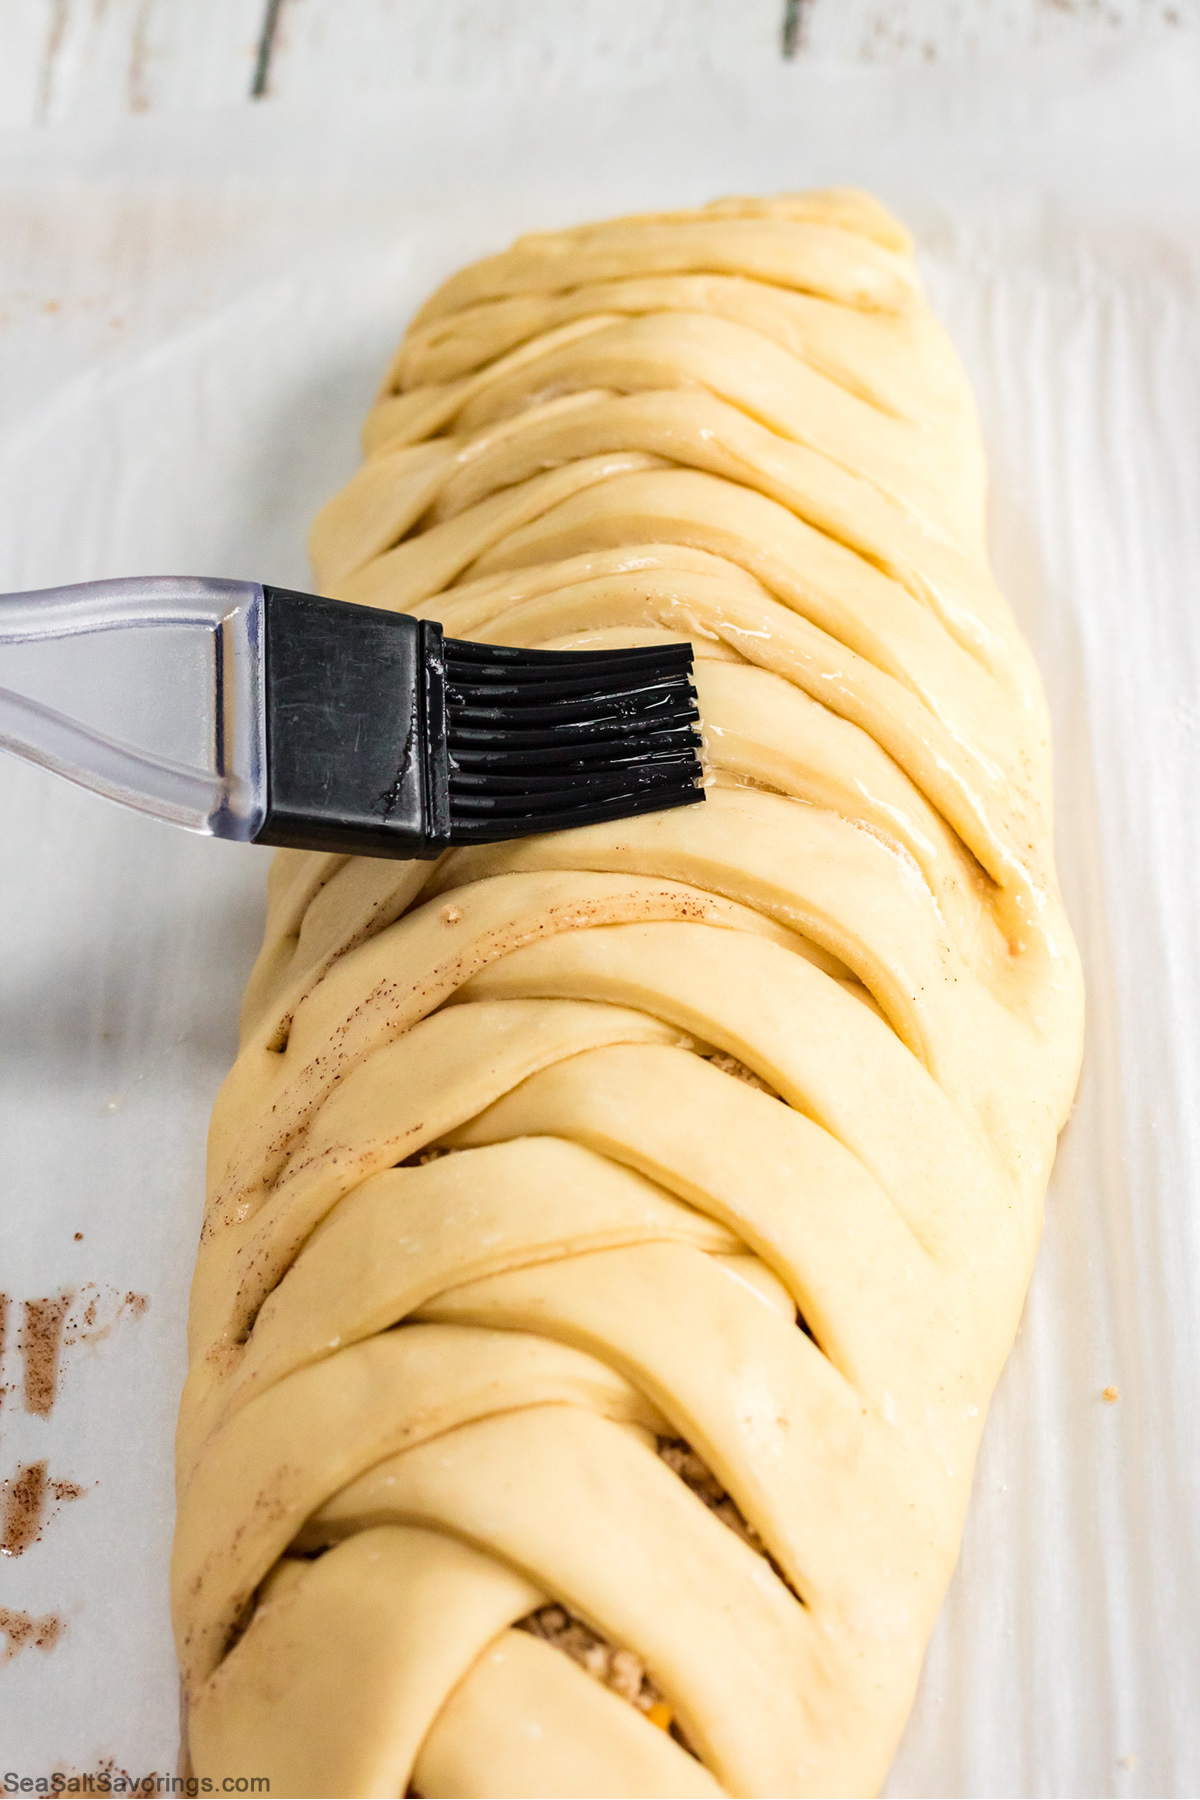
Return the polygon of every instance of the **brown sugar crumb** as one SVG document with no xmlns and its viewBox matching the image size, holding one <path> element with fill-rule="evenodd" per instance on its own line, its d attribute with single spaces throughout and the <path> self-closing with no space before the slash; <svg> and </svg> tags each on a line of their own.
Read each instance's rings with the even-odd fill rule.
<svg viewBox="0 0 1200 1800">
<path fill-rule="evenodd" d="M 744 1063 L 725 1052 L 716 1052 L 706 1058 L 712 1066 L 775 1099 L 780 1099 L 778 1092 L 762 1079 Z"/>
<path fill-rule="evenodd" d="M 462 910 L 457 906 L 449 904 L 441 909 L 439 916 L 445 924 L 452 926 L 458 924 L 463 917 Z"/>
<path fill-rule="evenodd" d="M 617 1647 L 594 1631 L 582 1620 L 559 1604 L 551 1603 L 528 1615 L 518 1622 L 517 1628 L 543 1640 L 566 1654 L 595 1679 L 648 1715 L 654 1714 L 653 1723 L 661 1724 L 663 1717 L 670 1724 L 670 1709 L 634 1651 Z"/>
<path fill-rule="evenodd" d="M 1112 1384 L 1104 1388 L 1102 1392 L 1102 1398 L 1104 1402 L 1111 1404 L 1117 1402 L 1120 1396 L 1118 1388 Z"/>
</svg>

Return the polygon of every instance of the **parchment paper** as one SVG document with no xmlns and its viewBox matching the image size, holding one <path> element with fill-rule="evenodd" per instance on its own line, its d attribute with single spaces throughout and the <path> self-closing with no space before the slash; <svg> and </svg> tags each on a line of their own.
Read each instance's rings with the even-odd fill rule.
<svg viewBox="0 0 1200 1800">
<path fill-rule="evenodd" d="M 526 229 L 730 192 L 832 182 L 871 185 L 916 228 L 925 277 L 974 379 L 991 457 L 994 560 L 1045 671 L 1057 730 L 1060 868 L 1090 979 L 1087 1072 L 1049 1195 L 1046 1237 L 1024 1323 L 990 1418 L 963 1553 L 889 1790 L 892 1794 L 1192 1794 L 1200 1790 L 1200 1094 L 1198 893 L 1200 885 L 1200 62 L 1167 38 L 1130 55 L 896 73 L 802 66 L 748 83 L 508 99 L 430 90 L 314 114 L 277 105 L 128 123 L 101 135 L 39 132 L 0 138 L 0 590 L 138 571 L 247 576 L 304 586 L 306 521 L 357 462 L 356 430 L 405 316 L 446 270 Z M 233 1052 L 236 1005 L 261 924 L 264 853 L 187 838 L 0 758 L 0 1287 L 12 1297 L 0 1414 L 0 1479 L 44 1460 L 61 1497 L 38 1542 L 0 1562 L 0 1607 L 59 1624 L 0 1663 L 0 1772 L 172 1770 L 178 1750 L 177 1691 L 165 1592 L 172 1515 L 170 1453 L 209 1104 Z M 22 1410 L 21 1302 L 72 1294 L 57 1402 L 47 1416 Z"/>
</svg>

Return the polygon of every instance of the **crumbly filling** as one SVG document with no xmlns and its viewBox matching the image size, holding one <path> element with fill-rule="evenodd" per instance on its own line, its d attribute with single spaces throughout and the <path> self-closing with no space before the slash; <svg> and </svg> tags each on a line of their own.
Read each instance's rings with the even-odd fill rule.
<svg viewBox="0 0 1200 1800">
<path fill-rule="evenodd" d="M 398 1166 L 408 1168 L 423 1167 L 451 1153 L 448 1148 L 434 1147 L 426 1147 L 403 1160 Z"/>
<path fill-rule="evenodd" d="M 636 1653 L 612 1644 L 560 1604 L 550 1603 L 523 1618 L 516 1626 L 545 1641 L 569 1656 L 589 1674 L 665 1727 L 670 1721 L 669 1709 Z"/>
<path fill-rule="evenodd" d="M 661 1436 L 658 1440 L 658 1454 L 712 1512 L 766 1562 L 794 1596 L 795 1591 L 790 1580 L 766 1547 L 754 1526 L 747 1521 L 734 1500 L 701 1458 L 684 1439 Z"/>
<path fill-rule="evenodd" d="M 778 1091 L 774 1089 L 745 1064 L 726 1052 L 718 1051 L 705 1057 L 712 1066 L 736 1078 L 776 1099 L 780 1098 Z"/>
<path fill-rule="evenodd" d="M 658 1441 L 658 1455 L 723 1523 L 731 1529 L 750 1547 L 762 1556 L 767 1554 L 761 1538 L 753 1526 L 747 1521 L 734 1501 L 709 1468 L 684 1439 L 660 1437 Z"/>
</svg>

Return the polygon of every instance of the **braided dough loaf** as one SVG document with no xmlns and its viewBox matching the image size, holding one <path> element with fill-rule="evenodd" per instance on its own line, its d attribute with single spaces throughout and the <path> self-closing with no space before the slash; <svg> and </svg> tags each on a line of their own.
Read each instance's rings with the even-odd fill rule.
<svg viewBox="0 0 1200 1800">
<path fill-rule="evenodd" d="M 416 316 L 366 426 L 367 463 L 316 522 L 311 549 L 323 592 L 438 618 L 454 636 L 561 648 L 691 640 L 712 776 L 704 806 L 411 864 L 283 852 L 274 861 L 267 937 L 246 996 L 243 1047 L 213 1115 L 210 1198 L 192 1293 L 189 1375 L 179 1422 L 174 1604 L 197 1772 L 268 1774 L 274 1795 L 825 1795 L 875 1792 L 900 1734 L 957 1547 L 984 1413 L 1024 1303 L 1049 1167 L 1078 1073 L 1082 985 L 1053 875 L 1046 711 L 1037 675 L 984 558 L 984 465 L 965 378 L 920 294 L 907 235 L 868 197 L 838 192 L 746 200 L 528 238 L 452 277 Z"/>
</svg>

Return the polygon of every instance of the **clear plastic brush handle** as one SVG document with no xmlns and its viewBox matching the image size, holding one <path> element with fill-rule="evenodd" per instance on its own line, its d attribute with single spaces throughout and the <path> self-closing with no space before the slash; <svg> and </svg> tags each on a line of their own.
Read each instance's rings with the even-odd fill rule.
<svg viewBox="0 0 1200 1800">
<path fill-rule="evenodd" d="M 246 842 L 256 836 L 266 813 L 266 772 L 263 665 L 263 592 L 258 584 L 213 579 L 153 577 L 110 580 L 0 596 L 0 747 L 120 803 L 195 831 Z M 93 634 L 94 669 L 81 684 L 78 645 L 69 660 L 62 645 Z M 87 701 L 77 709 L 104 717 L 104 729 L 73 715 L 71 689 Z M 185 725 L 186 755 L 172 755 L 173 725 Z M 131 727 L 140 721 L 142 742 Z"/>
</svg>

